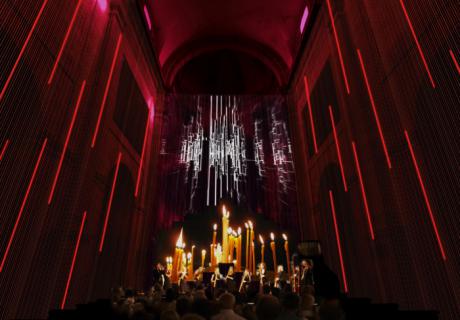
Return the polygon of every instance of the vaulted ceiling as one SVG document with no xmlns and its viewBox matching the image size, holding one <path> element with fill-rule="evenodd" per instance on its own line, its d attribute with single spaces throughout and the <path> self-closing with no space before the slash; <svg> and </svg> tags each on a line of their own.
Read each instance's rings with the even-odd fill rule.
<svg viewBox="0 0 460 320">
<path fill-rule="evenodd" d="M 150 39 L 159 63 L 165 84 L 176 92 L 197 93 L 242 93 L 265 93 L 275 91 L 286 84 L 302 40 L 301 22 L 305 7 L 311 12 L 314 0 L 144 0 L 140 0 L 140 10 Z M 248 79 L 247 83 L 237 84 L 241 79 Z"/>
</svg>

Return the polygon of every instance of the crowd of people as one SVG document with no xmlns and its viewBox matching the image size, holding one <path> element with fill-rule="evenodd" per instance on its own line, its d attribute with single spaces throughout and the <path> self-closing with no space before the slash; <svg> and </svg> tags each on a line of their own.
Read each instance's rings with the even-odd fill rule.
<svg viewBox="0 0 460 320">
<path fill-rule="evenodd" d="M 216 320 L 238 320 L 243 319 L 258 320 L 338 320 L 344 317 L 338 294 L 332 294 L 327 290 L 318 290 L 311 280 L 306 279 L 300 284 L 300 288 L 294 288 L 289 282 L 283 281 L 276 283 L 256 281 L 249 281 L 242 286 L 230 285 L 232 281 L 222 282 L 217 285 L 211 281 L 207 283 L 198 281 L 189 282 L 182 285 L 165 283 L 157 281 L 152 288 L 146 292 L 135 292 L 129 289 L 117 288 L 112 291 L 112 305 L 117 318 L 124 319 L 195 320 L 205 319 Z"/>
</svg>

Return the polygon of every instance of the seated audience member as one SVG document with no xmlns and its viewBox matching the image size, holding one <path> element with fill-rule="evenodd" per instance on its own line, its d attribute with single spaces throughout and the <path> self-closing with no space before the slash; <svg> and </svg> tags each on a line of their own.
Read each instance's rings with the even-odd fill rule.
<svg viewBox="0 0 460 320">
<path fill-rule="evenodd" d="M 257 319 L 262 320 L 260 319 L 269 320 L 275 320 L 279 316 L 281 309 L 281 307 L 278 299 L 275 297 L 271 295 L 262 295 L 256 305 L 256 313 Z"/>
<path fill-rule="evenodd" d="M 345 319 L 345 316 L 340 304 L 340 301 L 337 299 L 326 299 L 328 300 L 323 300 L 319 308 L 319 319 L 324 320 L 340 320 Z"/>
<path fill-rule="evenodd" d="M 299 308 L 300 302 L 299 296 L 296 294 L 291 292 L 287 292 L 284 296 L 282 300 L 282 309 L 281 313 L 278 317 L 277 320 L 299 320 L 301 319 L 298 315 Z"/>
<path fill-rule="evenodd" d="M 232 294 L 228 293 L 223 293 L 219 298 L 219 302 L 221 310 L 220 311 L 216 316 L 212 317 L 212 320 L 244 320 L 244 318 L 235 313 L 233 309 L 235 305 L 235 298 Z"/>
<path fill-rule="evenodd" d="M 160 320 L 180 320 L 179 316 L 175 311 L 171 310 L 165 310 L 167 311 L 163 311 L 161 314 Z"/>
<path fill-rule="evenodd" d="M 309 294 L 303 294 L 301 298 L 300 311 L 300 315 L 302 319 L 306 320 L 315 319 L 316 315 L 315 306 L 315 299 L 313 295 Z"/>
</svg>

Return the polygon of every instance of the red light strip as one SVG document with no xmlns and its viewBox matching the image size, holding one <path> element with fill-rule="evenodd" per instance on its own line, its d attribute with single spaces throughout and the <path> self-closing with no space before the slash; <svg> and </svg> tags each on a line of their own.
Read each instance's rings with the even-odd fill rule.
<svg viewBox="0 0 460 320">
<path fill-rule="evenodd" d="M 378 113 L 376 107 L 373 94 L 369 83 L 367 74 L 361 53 L 359 49 L 357 49 L 357 53 L 359 58 L 360 64 L 364 78 L 366 86 L 369 96 L 373 112 L 376 122 L 381 141 L 389 170 L 390 168 L 391 170 L 392 166 L 388 150 L 386 144 Z"/>
<path fill-rule="evenodd" d="M 4 265 L 6 260 L 14 238 L 22 215 L 29 195 L 35 179 L 43 154 L 47 144 L 47 137 L 43 143 L 36 163 L 30 180 L 24 197 L 17 217 L 11 234 L 5 251 L 0 265 L 0 272 L 2 272 Z"/>
<path fill-rule="evenodd" d="M 342 250 L 341 246 L 339 233 L 336 216 L 334 201 L 333 194 L 331 190 L 330 189 L 329 194 L 330 202 L 334 225 L 338 250 L 341 268 L 344 285 L 344 289 L 347 294 L 348 290 L 348 287 L 344 264 L 343 259 Z"/>
<path fill-rule="evenodd" d="M 148 27 L 149 30 L 153 29 L 152 28 L 151 20 L 150 17 L 147 6 L 145 4 L 143 8 L 144 12 L 144 13 Z"/>
<path fill-rule="evenodd" d="M 143 164 L 145 150 L 148 133 L 149 124 L 150 120 L 150 107 L 149 110 L 147 119 L 146 124 L 144 137 L 143 144 L 140 161 L 139 166 L 137 179 L 135 191 L 135 198 L 136 196 L 137 198 L 139 189 Z"/>
<path fill-rule="evenodd" d="M 107 208 L 107 210 L 102 234 L 99 247 L 99 252 L 102 252 L 102 250 L 105 238 L 106 231 L 110 214 L 112 202 L 116 184 L 119 168 L 122 156 L 121 152 L 120 151 L 118 155 L 116 167 L 112 184 L 111 191 Z"/>
<path fill-rule="evenodd" d="M 72 276 L 76 259 L 79 247 L 82 234 L 83 231 L 87 213 L 86 210 L 83 214 L 78 236 L 73 256 L 70 270 L 69 272 L 65 290 L 61 304 L 61 309 L 64 309 L 65 304 Z"/>
<path fill-rule="evenodd" d="M 10 141 L 8 138 L 5 142 L 0 154 L 0 161 L 2 160 L 7 149 L 9 145 Z"/>
<path fill-rule="evenodd" d="M 435 88 L 435 84 L 434 80 L 432 76 L 425 57 L 418 39 L 411 21 L 407 11 L 403 0 L 399 0 L 404 13 L 407 22 L 409 26 L 410 30 L 415 42 L 420 56 L 427 73 L 430 81 L 433 88 Z"/>
<path fill-rule="evenodd" d="M 16 60 L 14 65 L 6 81 L 0 94 L 0 101 L 2 100 L 9 85 L 16 70 L 21 59 L 30 40 L 32 35 L 45 8 L 48 1 L 49 0 L 45 0 L 42 5 L 39 11 L 37 16 L 34 21 L 31 29 L 28 34 L 26 39 Z"/>
<path fill-rule="evenodd" d="M 372 240 L 375 240 L 375 236 L 369 208 L 366 194 L 362 176 L 359 160 L 356 148 L 355 142 L 353 140 L 352 142 L 352 146 L 354 157 L 356 168 L 357 173 L 358 175 L 360 186 L 361 191 L 366 215 L 369 227 L 370 234 Z"/>
<path fill-rule="evenodd" d="M 458 73 L 460 74 L 460 66 L 452 50 L 450 49 L 449 51 L 454 64 Z"/>
<path fill-rule="evenodd" d="M 417 176 L 422 192 L 429 214 L 430 218 L 435 234 L 441 254 L 443 260 L 447 260 L 444 248 L 438 229 L 433 212 L 431 206 L 427 193 L 419 168 L 415 155 L 411 141 L 408 134 L 407 130 L 405 130 L 405 136 L 410 152 L 411 156 L 416 172 Z"/>
<path fill-rule="evenodd" d="M 81 5 L 82 0 L 78 0 L 78 2 L 70 23 L 61 46 L 57 57 L 52 69 L 50 76 L 48 80 L 48 85 L 50 85 L 53 80 L 56 70 L 61 58 L 63 52 L 69 37 L 74 24 L 79 10 Z"/>
<path fill-rule="evenodd" d="M 339 42 L 336 28 L 331 6 L 330 1 L 331 0 L 327 0 L 327 5 L 330 18 L 334 37 L 337 49 L 341 67 L 347 93 L 350 94 L 350 90 L 343 59 L 341 48 Z"/>
<path fill-rule="evenodd" d="M 112 78 L 117 58 L 121 44 L 122 40 L 122 35 L 121 32 L 118 38 L 115 52 L 113 58 L 110 70 L 108 79 L 106 85 L 103 98 L 100 109 L 94 134 L 92 140 L 91 148 L 94 148 L 96 141 L 99 129 L 100 124 L 104 110 Z"/>
<path fill-rule="evenodd" d="M 333 130 L 333 134 L 336 147 L 337 155 L 339 162 L 345 192 L 348 192 L 346 178 L 345 176 L 344 169 L 341 152 L 339 143 L 337 135 L 333 113 L 331 105 L 329 105 L 329 112 Z"/>
<path fill-rule="evenodd" d="M 304 83 L 306 96 L 308 109 L 309 109 L 309 116 L 312 134 L 315 153 L 318 153 L 318 150 L 316 136 L 314 123 L 312 109 L 310 97 L 308 81 L 306 76 L 304 76 Z"/>
<path fill-rule="evenodd" d="M 85 89 L 86 83 L 86 81 L 83 81 L 80 90 L 78 98 L 76 105 L 66 137 L 63 148 L 61 154 L 58 166 L 53 182 L 50 194 L 48 200 L 48 205 L 51 204 L 53 197 L 55 189 L 60 173 L 65 156 L 70 138 L 72 133 L 74 124 L 76 119 L 81 102 L 82 97 Z"/>
</svg>

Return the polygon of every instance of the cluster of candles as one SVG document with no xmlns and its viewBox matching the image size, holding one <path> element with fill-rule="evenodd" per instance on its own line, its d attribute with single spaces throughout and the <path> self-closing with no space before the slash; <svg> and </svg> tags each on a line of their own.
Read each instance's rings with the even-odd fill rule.
<svg viewBox="0 0 460 320">
<path fill-rule="evenodd" d="M 234 228 L 230 227 L 230 212 L 223 205 L 222 212 L 222 244 L 217 242 L 217 224 L 213 224 L 213 233 L 212 242 L 210 245 L 210 259 L 209 266 L 214 267 L 221 263 L 233 263 L 236 271 L 242 271 L 242 250 L 243 240 L 241 227 Z M 185 250 L 186 245 L 183 241 L 183 230 L 181 230 L 175 249 L 174 256 L 170 256 L 166 258 L 167 270 L 170 273 L 172 282 L 178 282 L 180 272 L 187 272 L 187 280 L 193 280 L 194 250 L 196 246 L 191 246 L 191 251 L 186 253 Z M 246 250 L 245 269 L 255 275 L 256 270 L 255 247 L 255 239 L 254 225 L 250 220 L 244 223 L 246 230 Z M 278 265 L 277 261 L 275 237 L 274 233 L 270 233 L 270 245 L 275 273 Z M 284 244 L 284 248 L 286 255 L 287 268 L 288 275 L 291 275 L 288 238 L 283 233 Z M 261 263 L 265 263 L 264 258 L 265 243 L 263 236 L 259 234 Z M 207 250 L 201 249 L 201 267 L 205 268 Z"/>
</svg>

